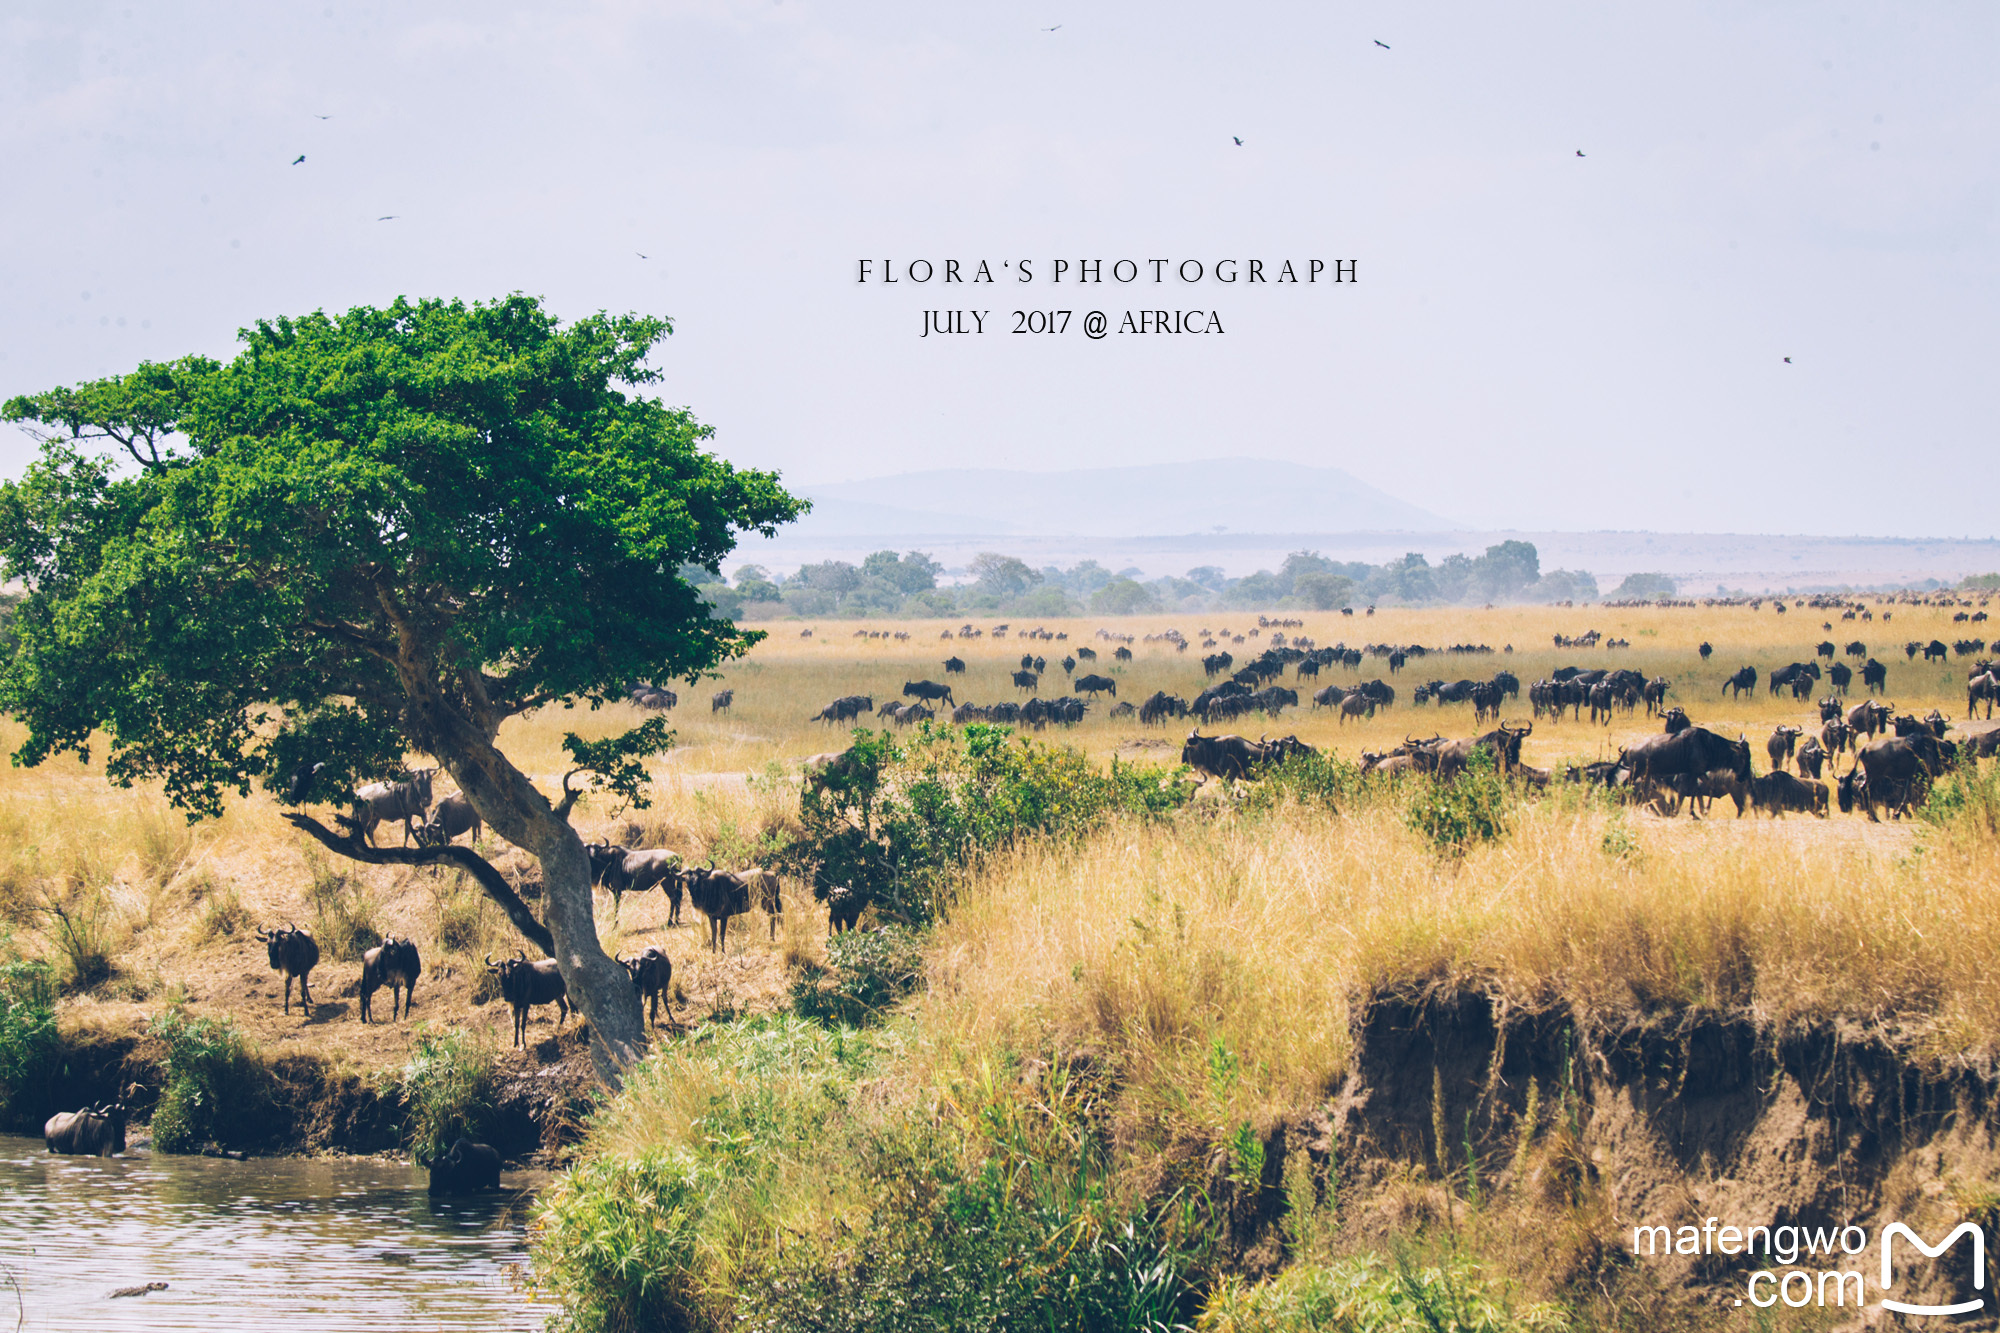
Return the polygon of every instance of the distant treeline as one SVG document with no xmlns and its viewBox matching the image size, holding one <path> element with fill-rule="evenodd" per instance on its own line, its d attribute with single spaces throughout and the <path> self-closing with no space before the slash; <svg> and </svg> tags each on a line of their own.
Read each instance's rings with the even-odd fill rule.
<svg viewBox="0 0 2000 1333">
<path fill-rule="evenodd" d="M 1293 551 L 1278 568 L 1231 579 L 1218 566 L 1198 566 L 1181 577 L 1146 578 L 1136 567 L 1113 571 L 1090 559 L 1065 570 L 1051 565 L 1037 570 L 1018 558 L 991 551 L 977 555 L 955 584 L 940 583 L 945 567 L 925 552 L 878 551 L 857 564 L 835 560 L 806 565 L 783 577 L 755 564 L 739 566 L 727 580 L 713 570 L 686 572 L 724 616 L 752 620 L 782 616 L 951 617 L 975 613 L 1047 617 L 1082 614 L 1117 615 L 1234 609 L 1333 611 L 1349 606 L 1573 602 L 1599 599 L 1597 580 L 1587 571 L 1541 570 L 1538 549 L 1530 542 L 1510 540 L 1488 547 L 1482 555 L 1452 554 L 1435 565 L 1417 551 L 1384 565 L 1337 561 L 1312 551 Z M 1633 574 L 1609 595 L 1629 599 L 1672 597 L 1676 581 L 1659 574 Z"/>
</svg>

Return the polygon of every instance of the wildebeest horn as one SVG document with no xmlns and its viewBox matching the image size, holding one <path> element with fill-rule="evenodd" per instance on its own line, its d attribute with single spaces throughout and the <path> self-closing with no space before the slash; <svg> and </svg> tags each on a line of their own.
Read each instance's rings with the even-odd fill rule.
<svg viewBox="0 0 2000 1333">
<path fill-rule="evenodd" d="M 494 970 L 496 967 L 491 958 L 490 953 L 483 956 L 484 965 L 490 970 Z"/>
<path fill-rule="evenodd" d="M 517 947 L 517 954 L 519 961 L 525 962 L 526 960 L 525 950 Z"/>
</svg>

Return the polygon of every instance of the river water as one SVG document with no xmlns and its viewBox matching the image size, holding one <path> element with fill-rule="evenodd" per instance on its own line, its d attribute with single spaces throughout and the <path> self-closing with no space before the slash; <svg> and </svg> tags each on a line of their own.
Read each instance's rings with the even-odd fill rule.
<svg viewBox="0 0 2000 1333">
<path fill-rule="evenodd" d="M 526 1255 L 526 1188 L 540 1177 L 507 1173 L 499 1194 L 470 1200 L 429 1200 L 423 1171 L 396 1162 L 292 1159 L 228 1160 L 150 1155 L 144 1148 L 117 1159 L 52 1156 L 41 1141 L 0 1135 L 0 1333 L 16 1326 L 32 1331 L 285 1330 L 289 1333 L 391 1332 L 479 1328 L 494 1333 L 542 1329 L 550 1309 L 529 1302 L 514 1284 Z M 170 1285 L 145 1296 L 109 1299 L 110 1291 L 153 1281 Z"/>
</svg>

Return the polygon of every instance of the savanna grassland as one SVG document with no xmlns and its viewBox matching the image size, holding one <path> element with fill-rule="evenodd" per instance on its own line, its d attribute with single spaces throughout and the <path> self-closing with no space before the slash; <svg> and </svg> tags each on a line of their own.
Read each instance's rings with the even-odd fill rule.
<svg viewBox="0 0 2000 1333">
<path fill-rule="evenodd" d="M 697 915 L 671 926 L 659 893 L 598 902 L 607 948 L 665 947 L 676 962 L 677 1027 L 598 1120 L 542 1217 L 541 1273 L 577 1328 L 1498 1328 L 1826 1325 L 1827 1316 L 1731 1307 L 1741 1274 L 1703 1263 L 1639 1263 L 1620 1248 L 1632 1218 L 1675 1220 L 1694 1205 L 1750 1219 L 1986 1217 L 2000 1191 L 1989 1073 L 2000 1053 L 2000 785 L 1991 762 L 1950 777 L 1919 819 L 1663 817 L 1560 782 L 1541 795 L 1479 772 L 1449 789 L 1363 781 L 1352 761 L 1413 736 L 1475 734 L 1470 705 L 1411 707 L 1417 683 L 1604 665 L 1664 676 L 1696 723 L 1750 740 L 1757 772 L 1773 725 L 1817 725 L 1817 710 L 1760 682 L 1825 639 L 1867 642 L 1899 711 L 1964 713 L 1967 657 L 1908 661 L 1902 643 L 1982 635 L 1939 607 L 1877 606 L 1869 623 L 1750 607 L 1441 609 L 1298 615 L 1315 643 L 1490 644 L 1493 654 L 1431 654 L 1393 677 L 1397 705 L 1349 725 L 1308 703 L 1313 686 L 1385 675 L 1382 658 L 1299 687 L 1305 707 L 1209 729 L 1295 735 L 1334 757 L 1232 792 L 1172 776 L 1187 722 L 1149 729 L 1096 703 L 1083 723 L 1033 734 L 1034 746 L 1078 749 L 1093 770 L 1152 764 L 1171 798 L 1143 808 L 1108 802 L 1047 832 L 981 843 L 952 876 L 935 919 L 827 940 L 826 912 L 794 878 L 782 921 L 738 920 L 723 958 L 703 953 Z M 56 964 L 68 1034 L 142 1034 L 163 1009 L 230 1020 L 264 1056 L 304 1053 L 362 1074 L 403 1068 L 421 1035 L 451 1028 L 504 1052 L 505 1006 L 487 1003 L 478 958 L 511 945 L 505 920 L 454 874 L 334 863 L 297 837 L 261 795 L 191 829 L 152 793 L 110 789 L 95 770 L 67 762 L 0 774 L 0 895 L 11 952 Z M 1059 659 L 1082 646 L 1133 704 L 1160 688 L 1189 699 L 1204 685 L 1199 630 L 1229 628 L 1238 665 L 1262 650 L 1254 615 L 1046 621 L 1062 643 L 922 622 L 782 623 L 716 680 L 684 684 L 649 810 L 579 807 L 581 831 L 736 866 L 768 861 L 799 835 L 802 762 L 849 740 L 811 715 L 841 694 L 897 699 L 906 680 L 948 681 L 960 703 L 1027 699 L 1011 680 L 1023 652 L 1048 658 L 1041 693 L 1069 692 Z M 353 946 L 382 933 L 413 936 L 428 963 L 413 1024 L 355 1022 Z M 623 703 L 597 712 L 546 710 L 503 730 L 502 747 L 549 792 L 560 783 L 563 732 L 610 736 L 646 715 Z M 311 1020 L 285 1016 L 253 926 L 306 924 L 328 947 Z M 1639 711 L 1605 724 L 1537 721 L 1522 758 L 1545 769 L 1607 757 L 1660 724 Z M 910 730 L 887 790 L 915 803 L 925 738 Z M 559 1058 L 551 1013 L 535 1019 L 522 1065 Z M 1632 647 L 1557 650 L 1550 638 L 1595 630 Z M 535 867 L 489 834 L 485 851 L 520 883 Z M 1756 691 L 1725 700 L 1720 682 L 1743 664 L 1758 668 Z M 1436 811 L 1470 820 L 1474 836 L 1440 841 Z M 1134 636 L 1132 662 L 1116 663 L 1099 627 Z M 957 782 L 973 768 L 953 749 L 936 769 Z M 1193 646 L 1145 640 L 1175 627 Z"/>
</svg>

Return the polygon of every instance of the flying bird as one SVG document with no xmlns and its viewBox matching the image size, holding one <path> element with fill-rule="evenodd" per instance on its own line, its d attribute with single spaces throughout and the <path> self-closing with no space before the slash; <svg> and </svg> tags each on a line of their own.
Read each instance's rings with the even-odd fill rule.
<svg viewBox="0 0 2000 1333">
<path fill-rule="evenodd" d="M 330 115 L 321 115 L 316 113 L 312 113 L 314 118 L 322 120 L 329 120 L 334 117 Z"/>
<path fill-rule="evenodd" d="M 650 257 L 640 252 L 635 252 L 640 259 L 645 260 L 649 259 Z"/>
<path fill-rule="evenodd" d="M 1585 157 L 1585 155 L 1582 150 L 1576 150 L 1575 155 L 1580 158 Z"/>
<path fill-rule="evenodd" d="M 305 155 L 301 154 L 290 164 L 293 165 L 297 165 L 304 162 L 306 160 Z"/>
<path fill-rule="evenodd" d="M 401 215 L 384 215 L 376 219 L 379 221 L 394 220 Z"/>
<path fill-rule="evenodd" d="M 1237 146 L 1243 146 L 1243 140 L 1239 137 L 1232 136 L 1234 144 Z"/>
<path fill-rule="evenodd" d="M 1057 30 L 1064 25 L 1059 24 L 1052 27 L 1041 29 L 1046 32 L 1052 32 Z"/>
<path fill-rule="evenodd" d="M 1376 38 L 1374 44 L 1386 50 L 1391 49 L 1388 44 L 1382 42 Z"/>
<path fill-rule="evenodd" d="M 1784 364 L 1792 364 L 1792 358 L 1786 355 L 1783 359 Z"/>
</svg>

